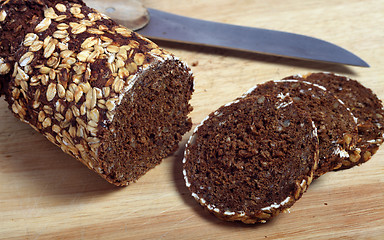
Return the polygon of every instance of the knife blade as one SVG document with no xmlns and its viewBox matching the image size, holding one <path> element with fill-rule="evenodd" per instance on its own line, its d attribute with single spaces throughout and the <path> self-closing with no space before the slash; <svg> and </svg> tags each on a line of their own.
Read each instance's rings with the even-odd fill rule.
<svg viewBox="0 0 384 240">
<path fill-rule="evenodd" d="M 149 38 L 151 38 L 211 46 L 222 47 L 231 49 L 242 50 L 271 55 L 327 62 L 366 67 L 370 67 L 366 62 L 354 54 L 338 46 L 326 41 L 311 37 L 292 33 L 251 27 L 233 25 L 190 18 L 168 13 L 154 9 L 148 8 L 150 19 L 148 24 L 137 32 Z"/>
<path fill-rule="evenodd" d="M 155 39 L 216 47 L 245 51 L 290 58 L 343 64 L 355 66 L 370 67 L 367 63 L 359 57 L 343 48 L 329 42 L 316 38 L 298 34 L 252 27 L 234 25 L 191 18 L 169 13 L 151 8 L 147 8 L 149 15 L 148 24 L 135 31 L 140 34 L 151 39 Z M 105 13 L 123 25 L 128 25 L 127 19 L 122 19 L 124 8 L 120 4 L 118 8 L 111 7 L 98 10 Z M 86 2 L 100 2 L 100 0 L 90 0 Z M 130 1 L 124 3 L 128 6 Z"/>
</svg>

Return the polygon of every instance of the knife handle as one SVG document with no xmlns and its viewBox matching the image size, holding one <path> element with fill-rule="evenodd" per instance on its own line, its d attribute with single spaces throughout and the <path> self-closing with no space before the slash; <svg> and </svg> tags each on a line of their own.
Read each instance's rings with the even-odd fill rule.
<svg viewBox="0 0 384 240">
<path fill-rule="evenodd" d="M 85 0 L 87 5 L 110 17 L 120 24 L 125 26 L 132 30 L 137 30 L 144 27 L 148 23 L 150 19 L 149 14 L 147 10 L 141 2 L 140 0 L 107 0 L 109 1 L 103 0 Z"/>
</svg>

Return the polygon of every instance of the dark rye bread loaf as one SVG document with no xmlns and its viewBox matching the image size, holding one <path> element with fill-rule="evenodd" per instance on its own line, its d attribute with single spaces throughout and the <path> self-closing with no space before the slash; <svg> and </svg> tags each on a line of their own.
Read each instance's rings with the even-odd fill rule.
<svg viewBox="0 0 384 240">
<path fill-rule="evenodd" d="M 108 17 L 86 6 L 82 1 L 14 0 L 2 1 L 0 8 L 0 73 L 1 91 L 16 117 L 30 125 L 67 153 L 73 156 L 107 180 L 116 185 L 126 185 L 135 180 L 160 163 L 162 159 L 176 150 L 183 134 L 191 129 L 191 119 L 187 116 L 192 109 L 189 103 L 193 89 L 193 77 L 187 65 L 171 54 L 161 49 L 157 45 L 124 27 L 119 25 Z"/>
<path fill-rule="evenodd" d="M 276 81 L 269 81 L 259 85 L 255 88 L 247 93 L 250 96 L 264 93 L 267 94 L 288 94 L 299 108 L 309 113 L 317 129 L 320 147 L 320 157 L 319 166 L 315 173 L 315 177 L 318 177 L 341 166 L 343 161 L 349 157 L 347 151 L 354 148 L 358 140 L 357 126 L 351 113 L 335 96 L 328 92 L 323 87 L 308 82 L 295 80 L 278 80 Z"/>
<path fill-rule="evenodd" d="M 352 112 L 357 119 L 357 126 L 360 139 L 355 149 L 349 151 L 349 158 L 344 160 L 340 169 L 346 169 L 365 162 L 369 160 L 373 154 L 375 154 L 379 147 L 383 143 L 384 125 L 384 112 L 381 100 L 373 93 L 371 89 L 365 87 L 357 81 L 349 78 L 331 73 L 313 73 L 303 76 L 299 75 L 288 77 L 320 84 L 326 86 L 327 90 L 331 92 L 344 102 L 345 104 Z"/>
<path fill-rule="evenodd" d="M 239 99 L 221 107 L 206 118 L 194 131 L 187 144 L 183 164 L 183 172 L 186 184 L 195 199 L 203 206 L 219 218 L 228 221 L 241 221 L 245 223 L 265 222 L 291 206 L 300 198 L 312 181 L 314 172 L 318 162 L 318 141 L 315 126 L 307 113 L 297 108 L 290 97 L 282 95 L 277 96 L 259 95 Z"/>
</svg>

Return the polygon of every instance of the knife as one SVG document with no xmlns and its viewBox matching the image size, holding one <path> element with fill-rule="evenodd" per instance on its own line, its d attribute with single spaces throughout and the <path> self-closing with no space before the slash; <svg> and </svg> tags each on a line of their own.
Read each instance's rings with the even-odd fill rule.
<svg viewBox="0 0 384 240">
<path fill-rule="evenodd" d="M 234 25 L 208 21 L 191 18 L 177 15 L 150 8 L 145 8 L 139 0 L 120 0 L 114 1 L 92 0 L 88 0 L 87 4 L 92 7 L 109 16 L 121 24 L 126 26 L 151 39 L 165 40 L 191 44 L 196 44 L 258 53 L 291 58 L 342 64 L 365 67 L 370 67 L 366 62 L 354 54 L 332 43 L 316 38 L 298 34 L 252 27 Z"/>
</svg>

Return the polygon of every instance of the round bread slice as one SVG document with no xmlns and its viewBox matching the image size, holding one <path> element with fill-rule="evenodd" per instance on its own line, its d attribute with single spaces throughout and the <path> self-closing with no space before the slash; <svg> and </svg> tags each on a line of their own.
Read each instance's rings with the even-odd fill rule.
<svg viewBox="0 0 384 240">
<path fill-rule="evenodd" d="M 349 78 L 331 73 L 314 73 L 304 76 L 294 76 L 288 78 L 295 78 L 327 86 L 327 89 L 344 102 L 347 107 L 351 110 L 353 114 L 357 119 L 357 123 L 360 140 L 357 144 L 356 148 L 349 152 L 349 158 L 345 159 L 340 169 L 346 169 L 365 162 L 369 160 L 383 142 L 384 126 L 384 112 L 381 100 L 373 93 L 371 89 L 365 87 L 357 81 Z"/>
<path fill-rule="evenodd" d="M 195 199 L 209 211 L 221 219 L 229 221 L 241 221 L 249 224 L 259 222 L 263 223 L 290 207 L 300 198 L 312 181 L 314 172 L 318 163 L 318 141 L 316 129 L 309 115 L 298 108 L 288 96 L 279 95 L 279 96 L 258 95 L 239 99 L 229 104 L 223 106 L 211 114 L 197 127 L 187 143 L 183 165 L 183 172 L 186 184 Z"/>
<path fill-rule="evenodd" d="M 303 81 L 293 80 L 279 80 L 275 81 L 269 81 L 259 85 L 248 94 L 251 95 L 265 93 L 276 94 L 289 94 L 298 107 L 310 113 L 311 117 L 314 122 L 317 129 L 320 147 L 320 159 L 319 166 L 315 173 L 315 178 L 340 167 L 345 159 L 349 157 L 347 151 L 354 148 L 358 140 L 357 125 L 351 113 L 344 104 L 322 86 Z"/>
</svg>

